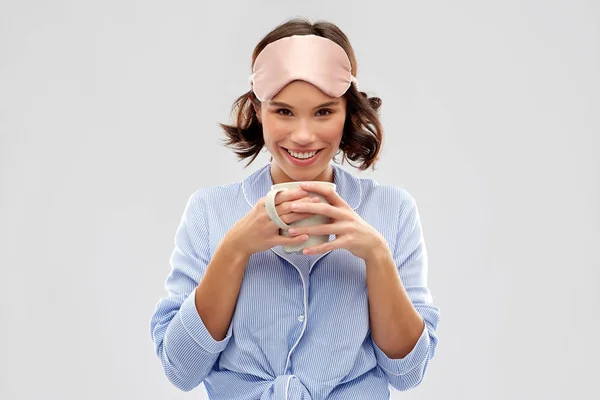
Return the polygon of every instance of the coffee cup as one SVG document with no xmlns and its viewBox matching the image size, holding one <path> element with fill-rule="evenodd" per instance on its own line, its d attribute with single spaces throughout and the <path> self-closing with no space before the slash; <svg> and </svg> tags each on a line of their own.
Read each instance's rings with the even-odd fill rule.
<svg viewBox="0 0 600 400">
<path fill-rule="evenodd" d="M 280 192 L 288 190 L 296 190 L 301 189 L 301 182 L 288 182 L 284 183 L 272 185 L 270 190 L 265 199 L 265 204 L 267 213 L 271 219 L 280 229 L 280 235 L 285 236 L 290 236 L 288 231 L 291 227 L 300 226 L 320 225 L 332 222 L 330 218 L 323 215 L 317 214 L 310 217 L 287 224 L 283 221 L 277 213 L 275 206 L 275 196 Z M 293 245 L 287 245 L 283 246 L 284 251 L 289 252 L 300 252 L 305 248 L 315 246 L 329 241 L 329 235 L 309 235 L 308 239 L 301 243 Z M 321 198 L 320 201 L 329 204 L 326 198 L 320 194 L 308 191 L 308 196 Z M 310 183 L 331 187 L 335 190 L 336 185 L 330 182 L 312 181 Z"/>
</svg>

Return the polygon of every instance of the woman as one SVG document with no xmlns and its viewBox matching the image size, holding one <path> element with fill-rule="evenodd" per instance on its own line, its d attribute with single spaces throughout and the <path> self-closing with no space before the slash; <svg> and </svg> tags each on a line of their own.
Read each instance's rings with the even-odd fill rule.
<svg viewBox="0 0 600 400">
<path fill-rule="evenodd" d="M 383 131 L 377 114 L 381 101 L 357 90 L 355 56 L 346 36 L 335 24 L 294 19 L 274 29 L 256 46 L 252 61 L 251 90 L 236 101 L 237 119 L 235 126 L 221 125 L 240 158 L 253 160 L 265 146 L 271 155 L 271 162 L 241 182 L 197 190 L 189 199 L 175 237 L 175 247 L 170 260 L 172 269 L 165 284 L 168 295 L 160 300 L 151 321 L 152 339 L 168 379 L 181 390 L 189 391 L 203 382 L 210 399 L 389 399 L 389 384 L 400 391 L 419 385 L 437 345 L 438 310 L 426 285 L 427 258 L 418 211 L 413 197 L 406 190 L 355 177 L 331 162 L 340 151 L 346 159 L 360 162 L 361 171 L 375 164 L 380 149 Z M 333 218 L 331 224 L 298 228 L 289 237 L 279 236 L 279 228 L 268 218 L 263 201 L 272 184 L 294 181 L 308 181 L 300 190 L 278 193 L 275 201 L 279 215 L 287 224 L 319 213 Z M 310 235 L 330 234 L 330 242 L 296 253 L 284 253 L 282 245 L 302 243 Z M 310 186 L 311 181 L 336 182 L 336 190 L 330 191 Z M 331 204 L 312 199 L 307 192 L 321 193 Z"/>
</svg>

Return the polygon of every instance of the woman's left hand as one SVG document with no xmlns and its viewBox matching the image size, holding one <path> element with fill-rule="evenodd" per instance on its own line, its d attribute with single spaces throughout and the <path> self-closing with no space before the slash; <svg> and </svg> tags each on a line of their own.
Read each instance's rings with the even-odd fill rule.
<svg viewBox="0 0 600 400">
<path fill-rule="evenodd" d="M 366 261 L 378 252 L 389 250 L 386 240 L 381 234 L 361 218 L 338 194 L 334 189 L 311 183 L 305 183 L 301 185 L 304 190 L 322 195 L 330 204 L 322 202 L 316 203 L 295 203 L 292 207 L 293 212 L 319 214 L 332 218 L 332 223 L 325 224 L 291 228 L 288 233 L 293 236 L 304 234 L 313 235 L 325 235 L 336 234 L 336 239 L 313 247 L 306 248 L 302 253 L 307 254 L 313 254 L 322 253 L 336 249 L 342 248 L 346 249 L 356 256 Z"/>
</svg>

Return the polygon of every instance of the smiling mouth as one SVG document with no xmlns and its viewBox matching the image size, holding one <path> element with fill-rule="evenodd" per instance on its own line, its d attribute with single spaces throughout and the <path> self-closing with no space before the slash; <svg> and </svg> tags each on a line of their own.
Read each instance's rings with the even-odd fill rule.
<svg viewBox="0 0 600 400">
<path fill-rule="evenodd" d="M 293 155 L 291 151 L 286 148 L 282 147 L 289 155 L 295 159 L 300 160 L 309 160 L 313 158 L 319 154 L 323 149 L 315 150 L 317 151 L 304 153 L 292 152 L 294 153 Z M 307 156 L 301 157 L 297 157 L 296 155 L 298 154 L 313 154 L 309 157 L 305 157 Z"/>
</svg>

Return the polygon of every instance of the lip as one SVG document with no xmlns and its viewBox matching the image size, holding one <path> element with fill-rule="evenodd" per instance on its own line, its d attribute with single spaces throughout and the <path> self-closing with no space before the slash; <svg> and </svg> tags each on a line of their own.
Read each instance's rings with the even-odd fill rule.
<svg viewBox="0 0 600 400">
<path fill-rule="evenodd" d="M 282 151 L 290 162 L 295 165 L 300 166 L 308 166 L 312 164 L 319 158 L 321 153 L 322 153 L 322 149 L 318 149 L 318 152 L 316 155 L 311 158 L 307 160 L 301 160 L 297 159 L 290 155 L 288 151 L 285 148 L 281 147 Z M 303 150 L 303 152 L 308 152 L 305 150 Z M 317 149 L 316 149 L 312 151 L 316 151 Z"/>
<path fill-rule="evenodd" d="M 305 153 L 322 150 L 322 148 L 308 149 L 299 149 L 287 148 L 281 147 L 284 149 L 286 149 L 294 152 L 301 153 Z"/>
</svg>

